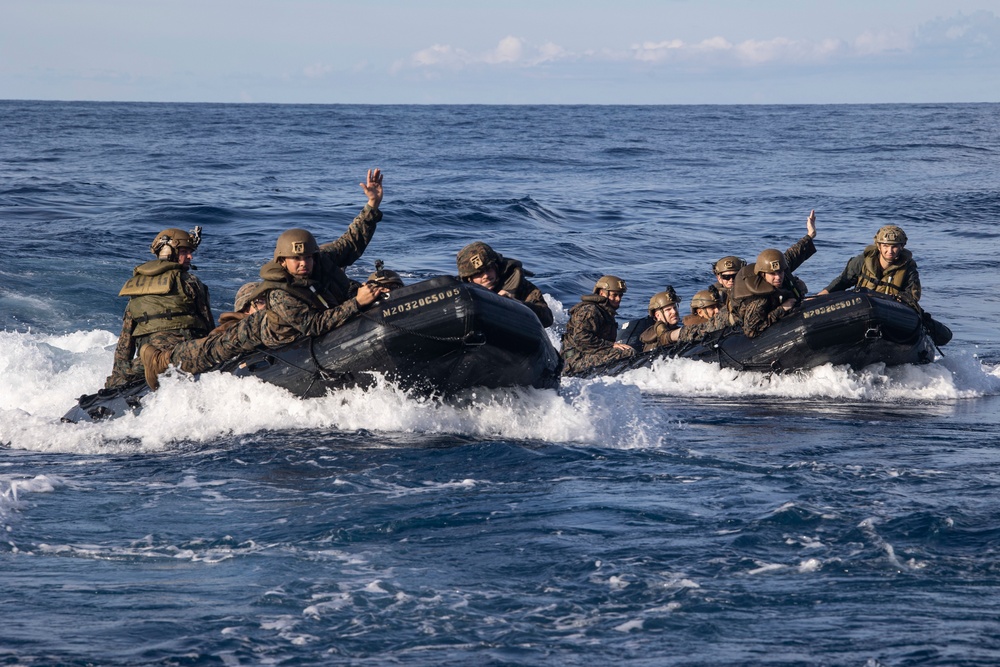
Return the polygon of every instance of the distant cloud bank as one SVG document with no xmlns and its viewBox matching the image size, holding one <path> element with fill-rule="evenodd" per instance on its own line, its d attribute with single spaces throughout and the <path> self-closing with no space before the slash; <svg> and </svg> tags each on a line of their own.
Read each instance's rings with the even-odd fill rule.
<svg viewBox="0 0 1000 667">
<path fill-rule="evenodd" d="M 514 35 L 505 36 L 493 49 L 474 52 L 444 44 L 434 44 L 392 64 L 391 71 L 397 73 L 409 70 L 442 70 L 497 66 L 529 68 L 574 61 L 647 64 L 651 66 L 686 65 L 700 67 L 787 65 L 812 65 L 884 57 L 906 57 L 918 59 L 930 55 L 959 59 L 997 56 L 1000 51 L 1000 20 L 994 12 L 981 11 L 968 15 L 961 15 L 925 23 L 910 34 L 889 31 L 865 32 L 850 40 L 831 38 L 813 39 L 796 39 L 785 37 L 734 42 L 719 35 L 693 43 L 674 39 L 644 42 L 617 49 L 607 47 L 574 53 L 551 42 L 535 46 Z"/>
</svg>

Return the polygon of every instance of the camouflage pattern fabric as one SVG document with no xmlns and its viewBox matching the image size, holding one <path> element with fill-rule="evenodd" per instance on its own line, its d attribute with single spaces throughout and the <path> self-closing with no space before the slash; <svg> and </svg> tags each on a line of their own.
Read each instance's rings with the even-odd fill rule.
<svg viewBox="0 0 1000 667">
<path fill-rule="evenodd" d="M 170 363 L 189 373 L 200 373 L 208 371 L 226 361 L 256 349 L 263 344 L 262 335 L 263 324 L 266 318 L 266 311 L 258 311 L 249 315 L 235 312 L 223 314 L 220 318 L 220 325 L 207 336 L 200 339 L 184 342 L 175 346 L 170 354 Z"/>
<path fill-rule="evenodd" d="M 554 321 L 552 313 L 544 299 L 541 290 L 529 281 L 526 277 L 520 261 L 507 258 L 502 258 L 497 267 L 499 290 L 504 290 L 513 294 L 515 299 L 523 303 L 534 312 L 539 319 L 543 327 L 550 327 Z"/>
<path fill-rule="evenodd" d="M 136 322 L 127 310 L 123 318 L 123 325 L 114 354 L 112 373 L 106 378 L 105 389 L 144 379 L 144 370 L 143 365 L 137 354 L 143 345 L 150 344 L 160 350 L 169 350 L 181 342 L 205 336 L 214 325 L 214 319 L 211 309 L 208 288 L 196 277 L 186 270 L 181 273 L 183 288 L 190 298 L 194 300 L 197 313 L 208 325 L 208 329 L 182 329 L 158 332 L 133 338 L 132 333 L 135 329 Z"/>
<path fill-rule="evenodd" d="M 674 344 L 670 339 L 670 332 L 680 328 L 676 325 L 672 326 L 664 322 L 657 321 L 640 335 L 640 340 L 643 344 L 643 352 L 647 352 L 655 350 L 659 348 L 666 347 Z"/>
<path fill-rule="evenodd" d="M 343 324 L 360 310 L 354 298 L 360 285 L 347 277 L 343 269 L 359 259 L 368 245 L 382 216 L 381 211 L 366 205 L 342 236 L 334 242 L 321 245 L 317 254 L 312 276 L 306 281 L 295 281 L 278 262 L 269 262 L 261 268 L 260 275 L 272 289 L 268 296 L 268 313 L 261 330 L 262 342 L 269 347 L 277 347 L 305 337 L 322 335 Z M 299 292 L 304 298 L 297 297 L 294 292 Z"/>
<path fill-rule="evenodd" d="M 570 310 L 568 323 L 562 341 L 562 355 L 565 362 L 563 374 L 569 376 L 577 375 L 596 365 L 632 356 L 633 350 L 624 350 L 614 347 L 617 331 L 615 312 L 606 298 L 598 295 L 585 295 L 582 301 Z"/>
<path fill-rule="evenodd" d="M 111 375 L 106 379 L 105 388 L 111 388 L 144 379 L 144 367 L 139 357 L 127 358 L 128 354 L 133 354 L 147 344 L 161 350 L 170 351 L 183 342 L 197 339 L 203 336 L 202 331 L 188 329 L 158 332 L 135 338 L 131 337 L 131 327 L 126 337 L 125 331 L 131 324 L 127 315 L 123 327 L 123 333 L 116 348 L 114 365 Z"/>
</svg>

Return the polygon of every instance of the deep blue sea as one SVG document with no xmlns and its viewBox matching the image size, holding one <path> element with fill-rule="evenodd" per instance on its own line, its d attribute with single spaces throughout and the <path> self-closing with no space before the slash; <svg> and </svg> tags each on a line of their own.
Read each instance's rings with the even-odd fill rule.
<svg viewBox="0 0 1000 667">
<path fill-rule="evenodd" d="M 849 666 L 1000 665 L 1000 105 L 768 106 L 314 106 L 0 102 L 0 665 L 845 665 Z M 476 239 L 526 263 L 556 312 L 556 344 L 572 307 L 602 273 L 628 280 L 621 318 L 642 316 L 650 295 L 671 283 L 686 301 L 713 281 L 710 264 L 728 253 L 752 258 L 765 247 L 785 248 L 803 235 L 809 210 L 816 209 L 819 252 L 796 272 L 815 293 L 887 223 L 903 226 L 921 270 L 925 308 L 952 328 L 956 336 L 933 365 L 855 370 L 833 367 L 782 376 L 735 372 L 677 359 L 613 379 L 569 380 L 557 391 L 484 392 L 459 405 L 406 394 L 389 385 L 301 401 L 272 386 L 210 372 L 197 380 L 169 376 L 139 415 L 100 425 L 59 423 L 77 396 L 99 389 L 108 373 L 125 303 L 116 293 L 162 227 L 205 228 L 195 262 L 218 315 L 271 255 L 276 235 L 290 227 L 307 227 L 322 241 L 338 238 L 365 201 L 358 184 L 371 166 L 385 170 L 384 221 L 352 276 L 365 277 L 379 258 L 410 282 L 455 271 L 455 251 Z"/>
</svg>

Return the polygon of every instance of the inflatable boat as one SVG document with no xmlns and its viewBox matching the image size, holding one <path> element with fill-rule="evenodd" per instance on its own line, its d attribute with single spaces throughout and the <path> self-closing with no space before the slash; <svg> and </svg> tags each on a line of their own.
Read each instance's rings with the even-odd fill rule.
<svg viewBox="0 0 1000 667">
<path fill-rule="evenodd" d="M 950 331 L 941 324 L 890 297 L 872 292 L 837 292 L 805 299 L 799 309 L 778 321 L 755 338 L 748 338 L 738 326 L 714 332 L 698 343 L 679 344 L 642 354 L 639 336 L 652 320 L 645 318 L 625 323 L 620 330 L 619 341 L 632 345 L 640 352 L 632 357 L 591 368 L 584 376 L 615 375 L 634 368 L 648 367 L 655 359 L 675 357 L 700 360 L 743 371 L 788 372 L 813 368 L 824 364 L 845 365 L 859 369 L 874 363 L 883 363 L 888 366 L 931 363 L 936 355 L 932 330 L 942 346 L 950 337 Z"/>
<path fill-rule="evenodd" d="M 328 390 L 357 386 L 371 386 L 381 375 L 405 389 L 430 394 L 451 395 L 470 388 L 557 387 L 561 360 L 535 314 L 521 303 L 452 277 L 439 277 L 393 290 L 358 316 L 324 336 L 305 339 L 280 348 L 256 351 L 223 364 L 217 369 L 241 377 L 253 377 L 285 388 L 303 399 L 324 395 Z M 112 418 L 141 409 L 141 399 L 150 391 L 143 381 L 83 396 L 62 419 L 68 422 L 85 422 Z"/>
</svg>

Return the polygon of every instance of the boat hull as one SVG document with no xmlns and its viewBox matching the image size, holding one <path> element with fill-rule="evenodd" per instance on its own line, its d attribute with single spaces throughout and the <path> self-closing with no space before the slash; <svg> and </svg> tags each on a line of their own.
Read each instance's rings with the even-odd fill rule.
<svg viewBox="0 0 1000 667">
<path fill-rule="evenodd" d="M 699 343 L 665 348 L 594 368 L 587 375 L 613 375 L 630 369 L 648 366 L 656 359 L 667 357 L 687 358 L 716 363 L 725 368 L 759 371 L 786 372 L 809 369 L 826 364 L 845 365 L 859 369 L 874 363 L 883 363 L 888 366 L 931 363 L 935 355 L 935 348 L 920 314 L 908 306 L 880 293 L 839 292 L 808 298 L 799 310 L 782 319 L 754 338 L 749 338 L 737 327 L 714 333 Z M 641 321 L 635 321 L 626 329 L 637 341 Z"/>
<path fill-rule="evenodd" d="M 322 396 L 329 390 L 356 386 L 367 387 L 384 378 L 407 390 L 448 395 L 476 387 L 491 388 L 527 387 L 552 388 L 558 386 L 560 359 L 536 315 L 521 303 L 451 277 L 440 277 L 394 290 L 359 316 L 323 336 L 302 340 L 280 348 L 257 351 L 223 364 L 219 370 L 241 377 L 253 377 L 284 388 L 303 398 Z M 144 383 L 139 383 L 83 397 L 63 418 L 64 422 L 95 421 L 139 410 L 141 397 L 149 392 Z"/>
</svg>

